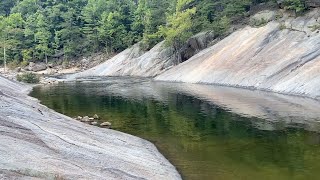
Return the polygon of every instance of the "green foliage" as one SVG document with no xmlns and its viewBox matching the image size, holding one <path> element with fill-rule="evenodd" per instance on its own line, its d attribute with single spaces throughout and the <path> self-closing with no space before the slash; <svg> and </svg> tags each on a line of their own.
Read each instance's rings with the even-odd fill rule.
<svg viewBox="0 0 320 180">
<path fill-rule="evenodd" d="M 35 49 L 37 54 L 39 58 L 47 58 L 47 56 L 51 53 L 50 44 L 51 35 L 50 31 L 48 21 L 44 16 L 42 13 L 39 13 L 36 20 L 37 21 L 36 28 L 35 38 L 36 44 Z"/>
<path fill-rule="evenodd" d="M 165 40 L 167 45 L 173 45 L 177 51 L 189 37 L 201 31 L 205 31 L 210 30 L 219 35 L 223 35 L 230 27 L 230 25 L 240 20 L 247 15 L 251 5 L 274 0 L 160 0 L 45 0 L 1 0 L 0 5 L 0 61 L 5 59 L 10 62 L 15 60 L 19 62 L 40 61 L 47 61 L 48 58 L 58 55 L 63 55 L 64 60 L 69 60 L 75 57 L 105 49 L 109 52 L 119 52 L 140 41 L 143 49 L 149 49 L 159 42 Z M 287 8 L 301 11 L 302 6 L 300 0 L 287 0 Z"/>
<path fill-rule="evenodd" d="M 283 5 L 284 3 L 285 9 L 289 10 L 293 10 L 297 13 L 300 13 L 306 10 L 306 5 L 305 7 L 304 1 L 300 0 L 284 0 Z"/>
<path fill-rule="evenodd" d="M 28 73 L 18 74 L 16 77 L 18 81 L 27 83 L 34 84 L 39 83 L 40 80 L 38 75 L 35 74 L 30 72 L 26 72 Z"/>
<path fill-rule="evenodd" d="M 179 0 L 177 1 L 176 12 L 173 14 L 168 16 L 167 19 L 167 25 L 165 26 L 160 26 L 159 30 L 163 36 L 164 36 L 168 45 L 172 45 L 177 49 L 181 47 L 181 44 L 185 42 L 188 38 L 192 36 L 192 17 L 196 12 L 196 8 L 186 9 L 185 8 L 188 4 L 192 2 L 192 0 Z"/>
</svg>

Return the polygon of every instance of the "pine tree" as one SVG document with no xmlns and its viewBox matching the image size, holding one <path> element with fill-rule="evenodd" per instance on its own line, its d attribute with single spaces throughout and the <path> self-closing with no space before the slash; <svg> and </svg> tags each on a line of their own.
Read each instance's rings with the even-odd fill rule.
<svg viewBox="0 0 320 180">
<path fill-rule="evenodd" d="M 35 48 L 37 51 L 39 59 L 44 57 L 45 59 L 46 65 L 48 62 L 48 56 L 52 51 L 49 46 L 50 46 L 50 42 L 51 34 L 49 30 L 49 25 L 47 20 L 43 14 L 39 12 L 37 18 L 36 31 L 35 35 L 35 39 L 37 44 L 35 47 Z"/>
</svg>

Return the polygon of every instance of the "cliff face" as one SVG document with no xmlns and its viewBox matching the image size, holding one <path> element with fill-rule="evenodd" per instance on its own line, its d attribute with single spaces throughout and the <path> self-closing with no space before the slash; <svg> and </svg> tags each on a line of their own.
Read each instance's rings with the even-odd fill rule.
<svg viewBox="0 0 320 180">
<path fill-rule="evenodd" d="M 138 44 L 128 49 L 109 60 L 98 66 L 83 72 L 69 76 L 69 79 L 92 76 L 128 76 L 155 77 L 155 80 L 194 83 L 199 83 L 216 84 L 259 89 L 289 94 L 303 95 L 317 98 L 320 94 L 320 29 L 320 9 L 315 9 L 303 16 L 295 18 L 283 11 L 267 11 L 259 12 L 251 18 L 250 22 L 254 26 L 259 26 L 263 25 L 263 27 L 256 27 L 248 26 L 235 32 L 226 38 L 214 45 L 206 49 L 212 43 L 215 36 L 211 33 L 202 33 L 190 39 L 185 47 L 181 52 L 181 56 L 185 62 L 175 66 L 175 62 L 172 48 L 163 46 L 163 42 L 158 44 L 154 48 L 147 52 L 141 51 Z"/>
<path fill-rule="evenodd" d="M 148 52 L 144 52 L 140 49 L 139 44 L 137 44 L 130 48 L 122 52 L 114 57 L 95 67 L 80 73 L 71 76 L 70 78 L 74 78 L 90 76 L 132 76 L 149 77 L 154 76 L 160 73 L 165 69 L 173 65 L 172 56 L 173 51 L 169 48 L 163 48 L 163 43 L 160 43 Z"/>
<path fill-rule="evenodd" d="M 83 77 L 94 76 L 128 76 L 149 77 L 153 77 L 160 74 L 170 68 L 176 64 L 174 57 L 174 53 L 173 48 L 165 46 L 163 41 L 154 47 L 150 50 L 146 52 L 141 50 L 139 44 L 137 44 L 130 48 L 124 51 L 112 58 L 97 66 L 83 72 L 72 75 L 67 78 L 72 79 Z M 190 38 L 180 53 L 182 60 L 184 61 L 188 59 L 197 53 L 201 50 L 209 46 L 210 42 L 214 40 L 215 36 L 212 32 L 204 32 L 196 35 Z"/>
<path fill-rule="evenodd" d="M 0 77 L 0 130 L 0 179 L 182 179 L 175 169 L 157 150 L 152 144 L 142 139 L 116 131 L 98 128 L 81 123 L 51 110 L 41 105 L 34 99 L 25 94 L 31 88 Z"/>
<path fill-rule="evenodd" d="M 271 22 L 265 26 L 259 28 L 247 27 L 232 34 L 220 42 L 210 48 L 206 49 L 194 56 L 189 60 L 167 71 L 155 78 L 156 80 L 195 83 L 200 83 L 217 84 L 231 86 L 249 87 L 283 93 L 304 95 L 312 97 L 320 97 L 320 37 L 318 28 L 319 24 L 319 10 L 314 10 L 305 16 L 294 19 L 289 17 L 285 17 L 279 22 Z"/>
</svg>

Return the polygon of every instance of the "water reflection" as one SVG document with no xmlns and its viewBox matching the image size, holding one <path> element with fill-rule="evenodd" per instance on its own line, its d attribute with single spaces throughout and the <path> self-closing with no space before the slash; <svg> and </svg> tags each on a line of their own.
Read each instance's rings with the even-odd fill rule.
<svg viewBox="0 0 320 180">
<path fill-rule="evenodd" d="M 315 100 L 256 91 L 243 90 L 232 88 L 202 85 L 154 82 L 149 79 L 115 78 L 91 79 L 44 87 L 36 87 L 31 94 L 40 99 L 42 103 L 60 112 L 70 116 L 99 114 L 105 120 L 111 121 L 116 129 L 145 138 L 155 143 L 163 154 L 179 169 L 185 179 L 316 179 L 320 174 L 320 159 L 319 148 L 320 137 L 318 133 L 320 129 L 318 121 L 320 116 L 319 108 L 320 104 Z"/>
</svg>

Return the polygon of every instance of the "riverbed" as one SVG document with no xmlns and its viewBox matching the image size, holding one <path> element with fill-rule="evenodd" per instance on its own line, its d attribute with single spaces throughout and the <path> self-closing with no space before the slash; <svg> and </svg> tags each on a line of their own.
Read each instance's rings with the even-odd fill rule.
<svg viewBox="0 0 320 180">
<path fill-rule="evenodd" d="M 30 95 L 37 98 L 46 106 L 71 117 L 98 114 L 101 118 L 100 122 L 110 121 L 113 129 L 144 138 L 154 143 L 160 151 L 170 162 L 176 166 L 183 178 L 189 180 L 236 179 L 317 179 L 320 175 L 320 103 L 316 100 L 252 90 L 205 85 L 158 82 L 145 78 L 89 78 L 47 86 L 36 86 Z"/>
</svg>

